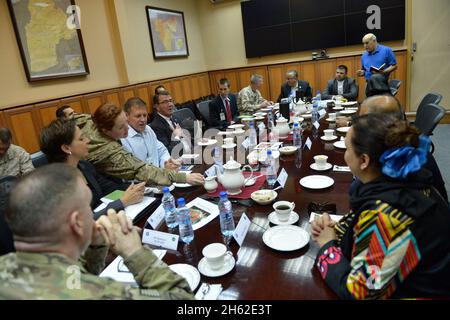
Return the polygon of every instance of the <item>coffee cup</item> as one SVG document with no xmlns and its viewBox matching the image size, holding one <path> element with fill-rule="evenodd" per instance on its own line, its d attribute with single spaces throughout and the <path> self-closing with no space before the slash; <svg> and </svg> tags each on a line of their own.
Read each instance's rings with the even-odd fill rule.
<svg viewBox="0 0 450 320">
<path fill-rule="evenodd" d="M 225 145 L 228 146 L 232 145 L 233 143 L 233 138 L 226 138 L 224 139 L 223 140 Z"/>
<path fill-rule="evenodd" d="M 324 155 L 317 155 L 315 156 L 314 157 L 315 163 L 317 167 L 321 168 L 325 167 L 327 162 L 328 156 Z"/>
<path fill-rule="evenodd" d="M 334 132 L 334 130 L 332 129 L 325 129 L 324 132 L 325 137 L 330 138 L 333 136 Z"/>
<path fill-rule="evenodd" d="M 202 253 L 205 258 L 207 263 L 211 269 L 215 270 L 219 269 L 223 267 L 225 262 L 225 257 L 232 254 L 231 252 L 227 251 L 227 247 L 222 243 L 211 243 L 203 248 Z"/>
<path fill-rule="evenodd" d="M 332 120 L 336 120 L 336 113 L 329 113 L 329 119 Z"/>
<path fill-rule="evenodd" d="M 289 218 L 292 211 L 295 207 L 295 203 L 286 201 L 278 201 L 273 204 L 273 207 L 277 215 L 279 221 L 287 221 Z"/>
</svg>

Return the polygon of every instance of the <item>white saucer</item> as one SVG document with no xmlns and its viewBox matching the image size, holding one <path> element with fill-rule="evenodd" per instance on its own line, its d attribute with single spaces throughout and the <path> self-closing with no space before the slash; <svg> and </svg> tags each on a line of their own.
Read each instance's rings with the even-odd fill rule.
<svg viewBox="0 0 450 320">
<path fill-rule="evenodd" d="M 297 226 L 289 225 L 282 226 L 276 226 L 268 229 L 264 232 L 263 237 L 263 242 L 268 246 L 273 249 L 280 251 L 292 251 L 300 249 L 309 243 L 310 236 L 304 229 Z"/>
<path fill-rule="evenodd" d="M 330 169 L 334 166 L 332 164 L 328 163 L 323 167 L 318 167 L 316 163 L 312 163 L 310 166 L 311 169 L 318 171 L 325 171 Z"/>
<path fill-rule="evenodd" d="M 236 144 L 232 143 L 234 144 L 226 145 L 222 145 L 221 147 L 225 149 L 232 149 L 236 147 Z"/>
<path fill-rule="evenodd" d="M 220 131 L 219 130 L 218 135 L 232 135 L 233 133 L 233 131 Z"/>
<path fill-rule="evenodd" d="M 342 114 L 348 115 L 353 114 L 357 112 L 357 110 L 349 109 L 344 110 L 340 111 L 341 115 Z"/>
<path fill-rule="evenodd" d="M 243 124 L 231 124 L 233 125 L 229 125 L 228 128 L 233 129 L 243 128 L 245 125 Z"/>
<path fill-rule="evenodd" d="M 348 106 L 357 105 L 358 102 L 356 101 L 350 101 L 346 102 L 342 102 L 341 104 L 344 106 Z"/>
<path fill-rule="evenodd" d="M 223 266 L 219 269 L 211 269 L 208 263 L 207 262 L 205 257 L 201 259 L 198 265 L 198 268 L 199 272 L 205 276 L 210 277 L 217 277 L 222 276 L 228 273 L 234 268 L 235 264 L 235 260 L 233 256 L 227 254 L 225 257 L 225 262 Z"/>
<path fill-rule="evenodd" d="M 182 277 L 185 278 L 189 285 L 192 291 L 194 291 L 197 287 L 199 285 L 201 276 L 197 269 L 191 265 L 187 264 L 183 264 L 182 263 L 178 264 L 174 264 L 169 266 L 170 269 Z"/>
<path fill-rule="evenodd" d="M 335 141 L 337 142 L 333 143 L 333 146 L 340 149 L 346 149 L 345 142 L 346 141 L 341 140 L 339 141 Z"/>
<path fill-rule="evenodd" d="M 178 188 L 185 188 L 192 187 L 192 185 L 188 183 L 173 183 L 174 186 Z"/>
<path fill-rule="evenodd" d="M 284 221 L 280 221 L 275 211 L 273 211 L 273 212 L 269 214 L 268 218 L 271 223 L 278 225 L 291 225 L 295 223 L 299 220 L 299 215 L 295 212 L 292 211 L 290 215 L 288 220 Z"/>
<path fill-rule="evenodd" d="M 201 146 L 208 146 L 213 145 L 217 143 L 217 140 L 213 139 L 208 140 L 210 141 L 204 143 L 200 142 L 198 142 L 198 145 Z"/>
<path fill-rule="evenodd" d="M 317 190 L 320 189 L 324 189 L 330 187 L 334 184 L 334 180 L 331 178 L 327 176 L 319 175 L 311 175 L 309 176 L 303 177 L 299 182 L 302 186 L 309 189 L 313 189 Z"/>
<path fill-rule="evenodd" d="M 325 141 L 331 141 L 336 139 L 339 137 L 332 135 L 334 136 L 329 137 L 325 136 L 321 136 L 320 138 Z"/>
<path fill-rule="evenodd" d="M 308 119 L 312 117 L 312 115 L 310 114 L 304 114 L 301 116 L 305 119 Z"/>
<path fill-rule="evenodd" d="M 345 108 L 343 107 L 336 106 L 332 108 L 334 109 L 333 110 L 337 111 L 342 110 Z"/>
<path fill-rule="evenodd" d="M 343 133 L 347 133 L 349 131 L 350 127 L 340 127 L 336 129 L 338 132 Z"/>
<path fill-rule="evenodd" d="M 334 122 L 337 120 L 335 119 L 328 118 L 324 120 L 328 121 L 326 122 Z"/>
</svg>

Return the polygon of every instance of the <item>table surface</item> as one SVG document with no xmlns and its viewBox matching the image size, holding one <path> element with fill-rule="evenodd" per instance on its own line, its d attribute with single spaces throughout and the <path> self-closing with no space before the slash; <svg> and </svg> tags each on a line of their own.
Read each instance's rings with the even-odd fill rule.
<svg viewBox="0 0 450 320">
<path fill-rule="evenodd" d="M 277 251 L 265 245 L 262 239 L 264 231 L 268 228 L 275 226 L 268 221 L 268 216 L 273 210 L 272 204 L 263 206 L 255 203 L 249 207 L 233 203 L 233 213 L 236 226 L 244 211 L 252 222 L 241 248 L 234 240 L 227 244 L 236 261 L 234 269 L 227 274 L 216 278 L 207 277 L 202 275 L 200 283 L 205 282 L 212 284 L 222 284 L 223 290 L 218 299 L 272 299 L 337 299 L 336 295 L 326 286 L 314 264 L 318 248 L 317 244 L 311 238 L 309 244 L 299 250 L 288 252 Z M 300 218 L 298 222 L 294 224 L 310 231 L 309 216 L 307 207 L 310 202 L 327 202 L 336 204 L 337 214 L 345 214 L 348 210 L 349 203 L 348 189 L 352 179 L 352 174 L 348 172 L 334 172 L 330 170 L 322 172 L 313 171 L 309 165 L 314 162 L 313 156 L 323 154 L 328 156 L 328 162 L 334 165 L 346 166 L 344 159 L 344 150 L 333 148 L 333 142 L 324 142 L 320 138 L 323 134 L 323 130 L 335 125 L 325 121 L 326 115 L 321 121 L 318 138 L 312 139 L 312 150 L 302 150 L 302 163 L 299 169 L 296 165 L 296 155 L 280 156 L 280 166 L 286 170 L 289 176 L 284 188 L 279 190 L 277 200 L 285 200 L 294 202 L 296 206 L 294 211 L 298 213 Z M 219 217 L 195 232 L 195 239 L 189 244 L 179 243 L 177 252 L 169 251 L 162 260 L 168 264 L 187 263 L 197 267 L 202 257 L 202 249 L 208 244 L 215 242 L 227 243 L 220 231 Z M 328 176 L 334 179 L 335 183 L 332 187 L 322 190 L 308 190 L 300 186 L 299 181 L 302 177 L 318 174 Z M 185 197 L 187 202 L 207 193 L 203 187 L 192 187 L 188 188 L 176 188 L 172 193 L 176 198 Z M 194 166 L 194 172 L 202 172 L 209 167 L 203 164 Z M 148 214 L 141 218 L 137 224 L 143 228 Z M 164 223 L 157 230 L 167 232 L 167 228 Z M 310 134 L 308 129 L 304 133 L 303 142 Z M 159 200 L 153 207 L 160 204 Z M 284 145 L 293 144 L 289 142 Z"/>
</svg>

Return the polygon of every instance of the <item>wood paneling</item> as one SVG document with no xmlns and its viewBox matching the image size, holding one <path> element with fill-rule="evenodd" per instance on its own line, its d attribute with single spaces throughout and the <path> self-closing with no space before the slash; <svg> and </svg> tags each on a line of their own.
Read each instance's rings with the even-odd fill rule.
<svg viewBox="0 0 450 320">
<path fill-rule="evenodd" d="M 230 80 L 231 81 L 226 75 L 225 77 L 225 72 L 221 71 L 214 71 L 216 72 L 211 72 L 209 73 L 211 93 L 217 93 L 218 83 L 221 78 L 226 78 Z M 235 74 L 236 82 L 237 82 L 236 72 L 230 72 Z M 238 91 L 240 89 L 237 89 L 237 93 Z M 230 84 L 233 86 L 233 83 Z"/>
<path fill-rule="evenodd" d="M 24 148 L 27 152 L 32 153 L 39 151 L 40 147 L 39 144 L 40 122 L 39 116 L 37 110 L 34 106 L 24 106 L 26 107 L 17 108 L 4 111 L 4 114 L 7 126 L 11 130 L 13 137 L 13 143 L 17 144 Z"/>
<path fill-rule="evenodd" d="M 409 105 L 406 104 L 406 91 L 407 85 L 406 87 L 407 65 L 407 55 L 405 51 L 402 52 L 398 53 L 396 53 L 397 65 L 397 70 L 396 70 L 390 75 L 390 79 L 397 79 L 402 81 L 402 83 L 396 96 L 396 97 L 404 107 L 406 112 L 410 110 Z"/>
<path fill-rule="evenodd" d="M 189 77 L 185 77 L 180 79 L 181 81 L 182 90 L 183 94 L 183 99 L 179 101 L 181 102 L 185 102 L 193 99 L 192 91 L 191 86 L 191 82 Z"/>
<path fill-rule="evenodd" d="M 122 107 L 121 100 L 119 94 L 119 90 L 117 89 L 113 89 L 115 90 L 108 90 L 103 92 L 105 103 L 110 103 L 114 104 L 119 107 Z"/>
<path fill-rule="evenodd" d="M 54 100 L 56 101 L 51 101 L 43 103 L 37 104 L 35 106 L 40 117 L 40 126 L 43 127 L 47 126 L 52 121 L 57 118 L 56 117 L 56 111 L 60 105 L 61 105 L 59 100 Z"/>
<path fill-rule="evenodd" d="M 357 69 L 357 64 L 354 57 L 349 57 L 347 58 L 340 58 L 336 59 L 336 68 L 340 65 L 345 65 L 348 69 L 348 71 L 347 76 L 356 79 L 357 77 L 356 73 Z M 334 72 L 333 75 L 329 75 L 331 80 L 334 76 Z"/>
<path fill-rule="evenodd" d="M 83 97 L 81 96 L 76 96 L 71 98 L 61 99 L 60 102 L 59 107 L 63 106 L 64 105 L 68 105 L 73 109 L 74 109 L 76 113 L 87 113 L 88 111 L 83 102 Z"/>
<path fill-rule="evenodd" d="M 243 86 L 239 83 L 237 71 L 227 71 L 224 73 L 224 77 L 228 79 L 230 83 L 230 90 L 231 92 L 236 94 L 244 87 L 248 85 L 248 84 L 243 85 Z M 212 92 L 215 94 L 217 94 L 217 84 L 215 84 L 214 87 L 211 87 Z"/>
<path fill-rule="evenodd" d="M 316 82 L 316 86 L 313 92 L 313 96 L 319 90 L 322 92 L 325 88 L 329 79 L 335 78 L 334 77 L 336 69 L 336 60 L 334 59 L 326 59 L 328 60 L 318 61 L 316 64 L 316 75 L 317 73 Z"/>
<path fill-rule="evenodd" d="M 0 127 L 7 127 L 7 124 L 4 113 L 3 111 L 0 111 Z"/>
<path fill-rule="evenodd" d="M 180 104 L 184 102 L 185 101 L 184 98 L 182 86 L 182 82 L 180 79 L 176 79 L 171 82 L 173 88 L 170 92 L 173 99 L 174 99 L 175 103 Z"/>
<path fill-rule="evenodd" d="M 270 100 L 275 101 L 277 101 L 279 94 L 280 96 L 280 91 L 281 85 L 285 83 L 285 66 L 283 65 L 275 65 L 273 66 L 269 66 L 268 69 L 268 79 L 270 83 Z"/>
<path fill-rule="evenodd" d="M 152 112 L 153 108 L 152 109 L 152 105 L 150 102 L 149 88 L 151 87 L 146 84 L 142 85 L 139 85 L 134 87 L 135 95 L 136 96 L 142 99 L 146 104 L 149 112 Z"/>
<path fill-rule="evenodd" d="M 317 85 L 316 81 L 317 77 L 316 74 L 315 62 L 304 62 L 300 63 L 300 68 L 299 79 L 309 82 L 310 86 L 311 86 L 313 95 L 314 95 L 316 90 L 317 90 Z"/>
<path fill-rule="evenodd" d="M 268 99 L 270 99 L 270 86 L 268 76 L 267 67 L 265 66 L 260 66 L 258 67 L 248 68 L 242 69 L 238 69 L 238 79 L 241 89 L 249 85 L 250 85 L 250 79 L 253 74 L 258 74 L 262 76 L 263 78 L 263 84 L 260 89 L 261 94 L 263 98 Z"/>
<path fill-rule="evenodd" d="M 93 114 L 105 101 L 103 93 L 99 92 L 101 93 L 95 93 L 83 96 L 83 100 L 86 108 L 88 111 L 88 113 Z"/>
<path fill-rule="evenodd" d="M 119 106 L 123 107 L 125 103 L 128 99 L 133 98 L 137 96 L 133 86 L 129 87 L 121 88 L 119 91 L 120 102 L 121 102 Z"/>
<path fill-rule="evenodd" d="M 195 98 L 191 98 L 192 100 L 202 96 L 201 90 L 200 87 L 201 75 L 197 75 L 189 77 L 191 92 L 191 96 Z"/>
<path fill-rule="evenodd" d="M 214 89 L 210 86 L 209 77 L 208 73 L 205 73 L 201 75 L 199 79 L 200 92 L 200 96 L 204 97 L 205 96 L 209 96 Z M 197 96 L 196 98 L 198 98 Z"/>
</svg>

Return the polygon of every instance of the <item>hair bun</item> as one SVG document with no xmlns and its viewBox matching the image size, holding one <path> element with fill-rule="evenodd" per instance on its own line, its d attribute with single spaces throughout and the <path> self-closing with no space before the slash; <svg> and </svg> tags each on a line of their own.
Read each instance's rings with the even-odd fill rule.
<svg viewBox="0 0 450 320">
<path fill-rule="evenodd" d="M 419 137 L 420 133 L 418 129 L 414 126 L 410 125 L 405 121 L 397 121 L 387 127 L 387 130 L 385 138 L 385 143 L 388 149 L 402 146 L 406 145 L 410 145 L 416 148 L 419 147 Z"/>
</svg>

